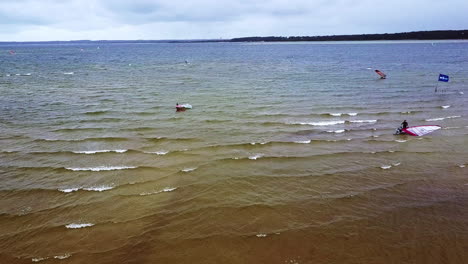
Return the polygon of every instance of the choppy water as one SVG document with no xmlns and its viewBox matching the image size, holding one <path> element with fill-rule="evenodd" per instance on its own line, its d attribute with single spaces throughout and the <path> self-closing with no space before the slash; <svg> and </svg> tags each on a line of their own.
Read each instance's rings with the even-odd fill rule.
<svg viewBox="0 0 468 264">
<path fill-rule="evenodd" d="M 406 263 L 462 263 L 468 259 L 468 149 L 468 111 L 466 104 L 468 77 L 468 43 L 437 42 L 386 43 L 177 44 L 20 45 L 0 47 L 0 262 L 11 263 Z M 412 125 L 438 124 L 444 128 L 421 138 L 391 135 L 404 118 Z M 193 104 L 193 110 L 175 113 L 175 102 Z M 388 79 L 381 81 L 373 71 L 376 67 L 388 74 Z M 438 73 L 449 74 L 450 83 L 437 83 Z"/>
</svg>

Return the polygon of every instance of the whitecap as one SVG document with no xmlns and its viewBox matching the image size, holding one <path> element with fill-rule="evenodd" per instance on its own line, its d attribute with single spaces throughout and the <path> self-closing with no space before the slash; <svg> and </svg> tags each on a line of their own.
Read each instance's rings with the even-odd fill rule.
<svg viewBox="0 0 468 264">
<path fill-rule="evenodd" d="M 394 140 L 397 142 L 402 143 L 407 142 L 407 140 Z"/>
<path fill-rule="evenodd" d="M 342 133 L 346 131 L 343 129 L 339 129 L 341 130 L 335 130 L 334 131 L 332 130 L 326 132 L 330 133 Z"/>
<path fill-rule="evenodd" d="M 355 123 L 374 123 L 378 121 L 376 120 L 351 120 L 348 122 Z"/>
<path fill-rule="evenodd" d="M 169 151 L 156 151 L 154 152 L 146 152 L 144 153 L 150 154 L 165 155 L 169 153 Z"/>
<path fill-rule="evenodd" d="M 256 154 L 252 156 L 247 157 L 249 158 L 247 159 L 255 160 L 259 158 L 263 157 L 263 154 Z"/>
<path fill-rule="evenodd" d="M 345 121 L 340 121 L 342 120 L 338 121 L 328 121 L 310 122 L 300 122 L 290 123 L 293 124 L 305 125 L 318 126 L 324 126 L 340 124 L 344 124 L 346 122 Z"/>
<path fill-rule="evenodd" d="M 426 119 L 425 121 L 438 121 L 446 119 L 444 118 L 434 118 L 430 119 Z"/>
<path fill-rule="evenodd" d="M 124 153 L 128 151 L 127 149 L 118 149 L 116 150 L 98 150 L 82 151 L 75 151 L 72 153 L 81 154 L 89 154 L 104 153 L 113 152 L 120 153 Z"/>
<path fill-rule="evenodd" d="M 349 116 L 355 116 L 359 113 L 348 113 Z"/>
<path fill-rule="evenodd" d="M 193 168 L 187 168 L 180 170 L 183 172 L 190 172 L 196 170 L 194 169 L 198 169 L 195 167 L 191 167 Z"/>
<path fill-rule="evenodd" d="M 342 113 L 329 113 L 329 115 L 338 117 L 342 115 Z"/>
<path fill-rule="evenodd" d="M 460 168 L 465 168 L 467 166 L 464 164 L 459 165 Z"/>
<path fill-rule="evenodd" d="M 430 119 L 426 119 L 425 121 L 438 121 L 446 119 L 460 118 L 462 116 L 447 116 L 449 117 L 434 118 Z"/>
<path fill-rule="evenodd" d="M 41 261 L 46 260 L 49 258 L 47 257 L 40 257 L 36 258 L 32 258 L 32 260 L 31 258 L 32 262 L 40 262 Z"/>
<path fill-rule="evenodd" d="M 65 72 L 62 74 L 67 75 L 74 75 L 74 72 Z"/>
<path fill-rule="evenodd" d="M 389 165 L 383 165 L 385 166 L 381 166 L 380 168 L 385 170 L 388 169 L 389 169 L 393 166 Z"/>
<path fill-rule="evenodd" d="M 102 185 L 100 186 L 95 186 L 83 188 L 83 190 L 90 191 L 96 191 L 100 192 L 113 189 L 115 187 L 113 186 L 106 185 Z"/>
<path fill-rule="evenodd" d="M 303 141 L 294 141 L 294 143 L 305 144 L 307 144 L 311 142 L 311 140 L 305 140 Z"/>
<path fill-rule="evenodd" d="M 396 162 L 398 163 L 393 163 L 392 166 L 398 166 L 402 163 L 400 162 Z"/>
<path fill-rule="evenodd" d="M 94 224 L 92 223 L 80 223 L 82 224 L 71 223 L 73 224 L 69 224 L 64 227 L 71 229 L 76 229 L 88 227 L 94 226 Z"/>
<path fill-rule="evenodd" d="M 446 106 L 441 106 L 441 108 L 446 109 L 450 107 L 450 105 L 444 105 Z"/>
<path fill-rule="evenodd" d="M 67 170 L 78 171 L 107 171 L 116 170 L 133 169 L 138 167 L 130 166 L 111 166 L 107 167 L 105 166 L 101 166 L 99 167 L 89 167 L 75 168 L 69 167 L 71 168 L 66 168 Z"/>
<path fill-rule="evenodd" d="M 77 191 L 81 188 L 75 187 L 74 188 L 60 189 L 58 189 L 59 191 L 67 193 L 68 193 L 72 192 Z"/>
<path fill-rule="evenodd" d="M 162 190 L 157 191 L 153 192 L 146 192 L 140 193 L 141 196 L 152 195 L 152 194 L 156 194 L 164 192 L 171 192 L 177 189 L 177 187 L 167 187 Z"/>
<path fill-rule="evenodd" d="M 68 254 L 54 256 L 55 259 L 61 259 L 59 260 L 65 259 L 71 257 L 71 254 L 66 253 Z"/>
<path fill-rule="evenodd" d="M 260 233 L 262 234 L 258 234 L 255 236 L 260 237 L 265 237 L 268 235 L 266 234 Z"/>
</svg>

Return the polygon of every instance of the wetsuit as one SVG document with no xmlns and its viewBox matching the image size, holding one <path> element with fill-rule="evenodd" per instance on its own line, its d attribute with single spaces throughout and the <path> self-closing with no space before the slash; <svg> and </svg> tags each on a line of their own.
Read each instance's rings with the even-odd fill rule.
<svg viewBox="0 0 468 264">
<path fill-rule="evenodd" d="M 404 129 L 408 127 L 408 124 L 405 120 L 402 124 L 402 129 Z"/>
</svg>

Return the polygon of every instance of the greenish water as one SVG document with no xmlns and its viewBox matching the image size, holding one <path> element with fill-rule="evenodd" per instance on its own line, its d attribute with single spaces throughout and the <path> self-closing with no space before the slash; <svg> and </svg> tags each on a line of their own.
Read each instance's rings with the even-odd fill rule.
<svg viewBox="0 0 468 264">
<path fill-rule="evenodd" d="M 467 258 L 468 227 L 467 130 L 466 88 L 468 81 L 468 44 L 464 42 L 385 42 L 381 43 L 265 43 L 45 45 L 0 46 L 0 258 L 9 263 L 53 262 L 80 263 L 461 263 Z M 440 124 L 442 129 L 423 137 L 394 136 L 393 132 L 405 118 L 412 125 Z M 175 112 L 176 102 L 193 104 L 193 110 Z M 450 83 L 436 83 L 440 72 L 451 77 Z M 379 80 L 374 68 L 387 73 L 388 79 Z"/>
</svg>

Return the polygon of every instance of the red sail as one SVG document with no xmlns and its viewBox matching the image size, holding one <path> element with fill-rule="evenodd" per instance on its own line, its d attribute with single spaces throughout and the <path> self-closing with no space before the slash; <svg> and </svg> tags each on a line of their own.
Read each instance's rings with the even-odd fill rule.
<svg viewBox="0 0 468 264">
<path fill-rule="evenodd" d="M 382 72 L 378 70 L 375 70 L 376 73 L 380 76 L 381 76 L 381 79 L 385 79 L 386 77 L 386 75 Z"/>
</svg>

